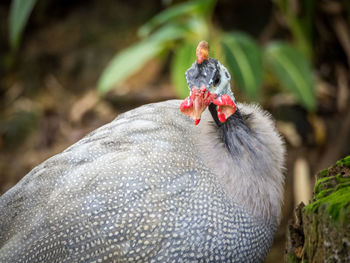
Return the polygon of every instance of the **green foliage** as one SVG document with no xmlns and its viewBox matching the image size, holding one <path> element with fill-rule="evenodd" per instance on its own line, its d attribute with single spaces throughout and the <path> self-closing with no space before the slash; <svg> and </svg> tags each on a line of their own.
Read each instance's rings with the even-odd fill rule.
<svg viewBox="0 0 350 263">
<path fill-rule="evenodd" d="M 272 43 L 266 48 L 265 58 L 268 65 L 272 70 L 277 78 L 284 87 L 294 94 L 298 101 L 309 110 L 314 110 L 316 106 L 314 92 L 314 83 L 312 77 L 311 67 L 308 61 L 301 52 L 286 43 L 276 42 L 277 43 Z"/>
<path fill-rule="evenodd" d="M 322 170 L 318 175 L 318 179 L 316 182 L 314 190 L 314 198 L 310 204 L 304 207 L 304 212 L 315 213 L 321 209 L 325 212 L 332 218 L 335 223 L 342 225 L 349 221 L 348 217 L 350 213 L 350 207 L 349 203 L 350 197 L 350 179 L 349 174 L 344 173 L 344 167 L 348 168 L 350 161 L 350 156 L 344 157 L 344 159 L 337 161 L 336 165 L 326 170 Z M 343 170 L 343 173 L 338 172 Z"/>
<path fill-rule="evenodd" d="M 236 33 L 225 34 L 222 38 L 223 49 L 227 66 L 233 77 L 234 82 L 247 94 L 250 99 L 255 99 L 262 84 L 263 74 L 267 74 L 268 71 L 272 72 L 281 87 L 292 93 L 299 102 L 306 108 L 311 111 L 315 109 L 314 83 L 312 77 L 311 67 L 306 57 L 300 52 L 292 46 L 286 43 L 278 42 L 271 42 L 265 48 L 261 50 L 254 40 L 247 35 L 241 32 L 234 32 Z M 262 63 L 263 59 L 265 63 Z"/>
<path fill-rule="evenodd" d="M 153 42 L 148 40 L 141 42 L 126 49 L 116 55 L 109 64 L 106 69 L 103 73 L 99 81 L 98 86 L 99 92 L 103 93 L 107 91 L 116 83 L 121 82 L 130 75 L 134 73 L 140 69 L 143 65 L 147 61 L 160 51 L 160 46 Z"/>
<path fill-rule="evenodd" d="M 262 83 L 263 68 L 262 65 L 262 57 L 261 52 L 259 47 L 252 38 L 245 34 L 240 32 L 234 32 L 236 33 L 225 34 L 222 40 L 222 45 L 226 61 L 226 64 L 229 70 L 232 74 L 233 79 L 238 85 L 238 87 L 244 90 L 250 98 L 254 98 L 257 96 L 258 90 Z"/>
<path fill-rule="evenodd" d="M 223 59 L 231 74 L 234 82 L 250 99 L 257 99 L 265 74 L 271 74 L 279 86 L 292 93 L 298 102 L 311 111 L 315 109 L 314 83 L 310 64 L 305 55 L 296 48 L 286 43 L 277 42 L 269 44 L 264 48 L 260 48 L 256 41 L 243 32 L 233 32 L 229 33 L 218 30 L 211 22 L 211 17 L 216 1 L 212 0 L 192 0 L 172 6 L 161 12 L 140 28 L 139 34 L 142 39 L 139 43 L 132 46 L 116 55 L 103 73 L 98 85 L 99 91 L 103 94 L 130 76 L 142 67 L 148 60 L 162 52 L 173 52 L 173 59 L 171 63 L 171 77 L 177 96 L 184 99 L 188 94 L 188 89 L 184 74 L 191 65 L 195 59 L 195 46 L 202 39 L 208 40 L 214 48 L 218 58 Z M 281 1 L 281 11 L 286 10 L 283 1 Z"/>
<path fill-rule="evenodd" d="M 174 40 L 182 40 L 182 45 L 177 45 L 175 49 L 175 53 L 171 71 L 172 79 L 175 84 L 177 95 L 183 98 L 188 92 L 187 85 L 184 76 L 185 70 L 187 69 L 185 65 L 190 66 L 189 59 L 194 56 L 189 55 L 189 45 L 207 37 L 207 33 L 208 26 L 206 23 L 205 18 L 212 9 L 216 1 L 214 0 L 203 0 L 205 1 L 196 0 L 182 3 L 169 8 L 161 12 L 140 28 L 139 33 L 143 38 L 140 42 L 122 51 L 115 56 L 104 71 L 99 81 L 98 86 L 99 92 L 103 94 L 115 86 L 115 84 L 120 83 L 129 77 L 138 70 L 151 58 L 165 51 L 170 51 L 174 49 Z"/>
<path fill-rule="evenodd" d="M 348 156 L 343 159 L 336 162 L 337 165 L 343 165 L 349 168 L 350 168 L 350 156 Z"/>
<path fill-rule="evenodd" d="M 313 34 L 312 30 L 314 18 L 315 6 L 315 0 L 304 0 L 298 9 L 293 6 L 293 2 L 288 0 L 273 0 L 279 8 L 279 10 L 282 14 L 282 16 L 286 23 L 293 36 L 295 45 L 304 55 L 310 59 L 312 58 L 312 40 Z"/>
<path fill-rule="evenodd" d="M 12 0 L 10 9 L 9 22 L 9 38 L 10 46 L 12 50 L 16 50 L 18 47 L 23 31 L 34 6 L 36 2 L 36 0 Z"/>
<path fill-rule="evenodd" d="M 311 58 L 312 21 L 315 0 L 306 0 L 302 6 L 303 12 L 301 17 L 290 5 L 290 1 L 280 0 L 274 1 L 282 14 L 294 38 L 295 47 L 286 43 L 277 42 L 268 44 L 265 48 L 260 48 L 256 42 L 249 36 L 241 32 L 235 32 L 229 33 L 221 31 L 211 23 L 211 17 L 217 0 L 190 0 L 169 7 L 155 16 L 139 29 L 140 41 L 126 49 L 116 54 L 102 74 L 98 83 L 99 93 L 104 94 L 142 68 L 146 62 L 162 53 L 171 51 L 174 55 L 171 64 L 171 78 L 177 95 L 181 98 L 186 97 L 188 93 L 188 89 L 184 74 L 194 61 L 196 44 L 201 40 L 208 40 L 214 46 L 215 52 L 224 61 L 230 72 L 234 83 L 239 88 L 251 99 L 257 99 L 260 89 L 263 84 L 264 74 L 270 74 L 281 87 L 293 94 L 297 101 L 310 111 L 314 110 L 316 106 L 314 91 L 314 83 L 310 64 L 307 60 Z M 17 50 L 23 31 L 36 0 L 12 0 L 9 22 L 9 36 L 11 48 Z"/>
<path fill-rule="evenodd" d="M 321 177 L 325 177 L 328 173 L 328 169 L 323 169 L 325 170 L 321 170 L 319 173 Z"/>
<path fill-rule="evenodd" d="M 153 30 L 163 24 L 177 20 L 185 20 L 189 17 L 192 18 L 196 16 L 202 17 L 206 17 L 215 5 L 216 0 L 198 0 L 194 1 L 190 1 L 170 7 L 161 12 L 155 16 L 148 22 L 139 29 L 139 34 L 141 37 L 145 37 L 149 35 Z"/>
<path fill-rule="evenodd" d="M 184 43 L 184 45 L 180 46 L 174 56 L 171 67 L 171 78 L 177 93 L 180 98 L 187 98 L 189 91 L 187 87 L 187 83 L 185 77 L 185 71 L 191 66 L 195 59 L 195 55 L 194 51 L 196 47 L 197 43 Z"/>
<path fill-rule="evenodd" d="M 151 37 L 150 37 L 118 53 L 111 61 L 103 73 L 98 84 L 98 91 L 103 94 L 108 91 L 116 83 L 122 82 L 128 77 L 139 70 L 149 59 L 160 53 L 164 48 L 167 41 L 174 40 L 182 36 L 185 31 L 181 26 L 173 25 L 167 25 L 157 30 Z"/>
<path fill-rule="evenodd" d="M 286 256 L 286 261 L 284 262 L 293 263 L 299 263 L 300 261 L 296 256 L 294 253 L 288 253 Z"/>
<path fill-rule="evenodd" d="M 343 183 L 333 190 L 329 189 L 322 191 L 317 195 L 318 200 L 304 208 L 308 210 L 315 212 L 321 208 L 325 210 L 332 218 L 336 222 L 340 224 L 344 224 L 347 219 L 347 217 L 350 213 L 350 208 L 349 204 L 350 196 L 350 183 Z"/>
</svg>

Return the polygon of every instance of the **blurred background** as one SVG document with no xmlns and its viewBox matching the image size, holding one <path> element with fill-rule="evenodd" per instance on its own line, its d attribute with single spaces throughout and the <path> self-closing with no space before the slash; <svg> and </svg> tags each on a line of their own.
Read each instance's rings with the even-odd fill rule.
<svg viewBox="0 0 350 263">
<path fill-rule="evenodd" d="M 212 57 L 218 58 L 228 69 L 232 76 L 232 85 L 237 101 L 258 102 L 274 116 L 277 127 L 285 139 L 288 150 L 286 168 L 286 187 L 282 222 L 266 262 L 283 262 L 287 221 L 293 217 L 293 209 L 301 201 L 307 203 L 311 196 L 316 172 L 327 167 L 340 158 L 350 154 L 350 109 L 349 105 L 350 47 L 350 1 L 346 0 L 233 0 L 147 1 L 127 0 L 2 0 L 0 6 L 0 193 L 4 193 L 34 167 L 51 156 L 63 150 L 96 128 L 114 119 L 118 114 L 144 104 L 169 99 L 186 97 L 189 93 L 183 73 L 194 62 L 196 44 L 205 38 L 210 44 Z"/>
</svg>

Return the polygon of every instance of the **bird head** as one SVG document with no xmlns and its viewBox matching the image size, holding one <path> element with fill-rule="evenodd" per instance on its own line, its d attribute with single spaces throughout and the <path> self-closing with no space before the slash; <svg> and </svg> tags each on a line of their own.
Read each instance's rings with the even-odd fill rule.
<svg viewBox="0 0 350 263">
<path fill-rule="evenodd" d="M 205 41 L 201 41 L 198 45 L 196 51 L 196 60 L 186 72 L 185 74 L 188 86 L 190 90 L 190 95 L 180 104 L 180 111 L 187 115 L 193 119 L 196 126 L 200 121 L 202 112 L 212 103 L 216 105 L 217 115 L 220 122 L 224 123 L 230 116 L 236 112 L 235 98 L 230 86 L 230 75 L 225 67 L 217 60 L 209 57 L 209 44 Z"/>
</svg>

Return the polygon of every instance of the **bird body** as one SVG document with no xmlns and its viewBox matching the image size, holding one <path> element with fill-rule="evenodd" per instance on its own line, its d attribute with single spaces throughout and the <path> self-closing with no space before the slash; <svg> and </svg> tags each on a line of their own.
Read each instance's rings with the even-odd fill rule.
<svg viewBox="0 0 350 263">
<path fill-rule="evenodd" d="M 0 262 L 262 262 L 267 253 L 280 219 L 283 179 L 284 146 L 269 115 L 257 106 L 238 103 L 236 111 L 221 125 L 213 114 L 213 105 L 204 110 L 201 122 L 196 126 L 192 125 L 190 119 L 178 111 L 182 101 L 172 100 L 143 106 L 118 116 L 114 121 L 94 131 L 78 142 L 35 168 L 14 187 L 0 197 Z"/>
</svg>

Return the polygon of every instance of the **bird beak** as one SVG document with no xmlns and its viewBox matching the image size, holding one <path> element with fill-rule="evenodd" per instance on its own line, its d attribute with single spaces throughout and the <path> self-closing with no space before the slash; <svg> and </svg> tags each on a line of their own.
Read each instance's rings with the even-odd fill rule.
<svg viewBox="0 0 350 263">
<path fill-rule="evenodd" d="M 206 89 L 204 84 L 200 89 L 196 87 L 192 87 L 191 92 L 189 97 L 188 97 L 181 103 L 180 108 L 181 112 L 193 119 L 195 125 L 198 125 L 200 121 L 202 112 L 208 107 L 211 102 L 217 105 L 217 109 L 218 119 L 223 123 L 233 114 L 236 112 L 236 105 L 228 95 L 224 94 L 218 97 L 216 93 L 211 93 Z"/>
<path fill-rule="evenodd" d="M 194 125 L 198 125 L 200 121 L 202 112 L 206 109 L 212 101 L 216 98 L 216 94 L 212 94 L 206 89 L 204 85 L 200 88 L 194 87 L 192 87 L 191 92 L 189 97 L 188 97 L 181 103 L 180 108 L 181 112 L 185 114 L 194 120 Z"/>
</svg>

